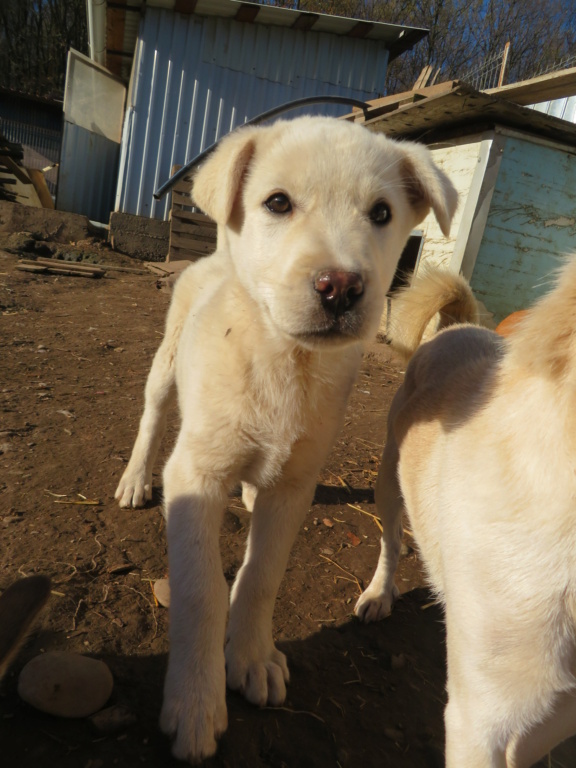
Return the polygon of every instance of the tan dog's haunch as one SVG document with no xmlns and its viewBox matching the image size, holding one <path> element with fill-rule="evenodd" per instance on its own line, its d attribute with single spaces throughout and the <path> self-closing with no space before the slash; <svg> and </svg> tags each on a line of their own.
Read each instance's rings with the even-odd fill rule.
<svg viewBox="0 0 576 768">
<path fill-rule="evenodd" d="M 366 622 L 387 616 L 397 593 L 393 580 L 400 550 L 402 512 L 406 510 L 432 586 L 445 606 L 448 661 L 448 702 L 445 714 L 447 768 L 528 768 L 566 737 L 576 732 L 576 289 L 576 258 L 572 258 L 561 272 L 555 289 L 524 316 L 508 339 L 472 324 L 447 328 L 419 348 L 407 368 L 406 377 L 391 406 L 386 443 L 376 489 L 376 500 L 383 527 L 382 549 L 375 577 L 356 605 L 356 614 Z M 413 351 L 430 317 L 435 295 L 463 292 L 461 279 L 435 276 L 432 283 L 426 277 L 400 299 L 395 320 L 405 354 Z"/>
<path fill-rule="evenodd" d="M 133 452 L 116 494 L 121 507 L 140 506 L 150 497 L 153 466 L 171 398 L 177 392 L 181 415 L 181 431 L 164 473 L 170 579 L 170 651 L 161 718 L 161 729 L 174 737 L 173 755 L 195 762 L 214 753 L 218 736 L 227 728 L 226 683 L 256 705 L 283 703 L 289 674 L 285 656 L 275 648 L 272 633 L 273 605 L 295 535 L 312 501 L 317 476 L 341 424 L 347 399 L 359 366 L 363 341 L 375 336 L 385 297 L 409 232 L 432 209 L 447 234 L 456 203 L 456 192 L 446 176 L 435 167 L 426 148 L 410 143 L 399 144 L 360 126 L 331 118 L 302 118 L 265 127 L 241 129 L 225 138 L 197 173 L 192 195 L 196 203 L 218 223 L 218 250 L 185 271 L 175 286 L 163 341 L 156 355 L 146 386 L 145 407 Z M 228 589 L 220 565 L 219 532 L 229 490 L 241 480 L 244 484 L 244 500 L 254 508 L 246 555 L 231 592 L 228 621 Z"/>
</svg>

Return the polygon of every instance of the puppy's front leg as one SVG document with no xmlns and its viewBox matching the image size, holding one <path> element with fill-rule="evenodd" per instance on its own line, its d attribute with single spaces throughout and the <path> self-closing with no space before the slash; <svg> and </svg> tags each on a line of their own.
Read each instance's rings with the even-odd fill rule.
<svg viewBox="0 0 576 768">
<path fill-rule="evenodd" d="M 284 480 L 271 489 L 260 489 L 256 497 L 245 559 L 233 586 L 226 646 L 227 682 L 231 689 L 241 691 L 250 702 L 260 706 L 268 704 L 278 706 L 284 702 L 289 674 L 285 655 L 275 647 L 272 634 L 272 620 L 275 600 L 293 542 L 301 523 L 309 508 L 314 494 L 316 471 L 313 476 L 299 479 L 297 483 Z"/>
<path fill-rule="evenodd" d="M 393 580 L 399 557 L 402 537 L 402 522 L 403 502 L 397 476 L 398 450 L 391 430 L 390 429 L 375 489 L 376 504 L 383 528 L 380 555 L 376 571 L 370 584 L 357 601 L 354 613 L 365 623 L 382 619 L 389 615 L 398 592 Z"/>
<path fill-rule="evenodd" d="M 171 304 L 167 315 L 164 337 L 154 357 L 145 388 L 145 406 L 140 422 L 138 433 L 129 462 L 114 495 L 121 508 L 143 506 L 152 496 L 152 470 L 165 429 L 169 409 L 176 396 L 175 369 L 177 352 L 182 331 L 202 279 L 195 265 L 183 273 L 175 286 Z M 203 268 L 210 270 L 211 265 L 207 259 Z"/>
<path fill-rule="evenodd" d="M 195 473 L 193 458 L 188 450 L 182 449 L 180 440 L 165 469 L 164 478 L 166 505 L 171 597 L 170 610 L 170 651 L 160 723 L 162 730 L 174 738 L 173 753 L 175 757 L 195 763 L 216 752 L 216 739 L 227 728 L 224 645 L 228 591 L 222 569 L 219 545 L 219 532 L 226 498 L 225 485 L 214 478 Z"/>
</svg>

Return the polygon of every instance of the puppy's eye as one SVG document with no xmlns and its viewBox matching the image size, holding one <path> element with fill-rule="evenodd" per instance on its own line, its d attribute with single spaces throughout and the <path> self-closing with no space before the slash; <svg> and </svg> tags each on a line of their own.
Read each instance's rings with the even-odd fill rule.
<svg viewBox="0 0 576 768">
<path fill-rule="evenodd" d="M 292 211 L 292 205 L 288 196 L 283 193 L 273 193 L 264 203 L 265 207 L 271 212 L 277 214 L 286 214 Z"/>
<path fill-rule="evenodd" d="M 383 226 L 389 223 L 391 216 L 390 206 L 383 201 L 378 201 L 372 208 L 369 213 L 369 217 L 372 222 L 378 226 Z"/>
</svg>

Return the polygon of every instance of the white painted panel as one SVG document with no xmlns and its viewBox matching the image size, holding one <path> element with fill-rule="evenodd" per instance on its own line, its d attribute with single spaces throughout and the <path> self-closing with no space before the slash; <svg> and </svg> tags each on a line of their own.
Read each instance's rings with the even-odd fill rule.
<svg viewBox="0 0 576 768">
<path fill-rule="evenodd" d="M 424 243 L 420 263 L 447 268 L 449 267 L 455 244 L 462 219 L 466 200 L 471 188 L 474 171 L 478 165 L 481 142 L 479 137 L 464 139 L 453 146 L 432 149 L 433 158 L 435 162 L 450 178 L 454 184 L 459 194 L 459 204 L 453 221 L 449 238 L 445 238 L 432 212 L 426 218 L 418 228 L 424 231 Z"/>
</svg>

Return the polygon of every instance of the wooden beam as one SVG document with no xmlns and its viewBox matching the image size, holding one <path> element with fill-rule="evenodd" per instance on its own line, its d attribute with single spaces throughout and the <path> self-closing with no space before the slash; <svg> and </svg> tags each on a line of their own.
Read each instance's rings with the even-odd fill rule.
<svg viewBox="0 0 576 768">
<path fill-rule="evenodd" d="M 421 71 L 413 87 L 414 90 L 419 89 L 425 87 L 429 79 L 433 69 L 432 65 L 426 65 Z"/>
<path fill-rule="evenodd" d="M 318 14 L 308 13 L 301 13 L 296 19 L 290 28 L 302 31 L 307 31 L 311 29 L 315 24 L 319 18 Z"/>
<path fill-rule="evenodd" d="M 125 18 L 126 9 L 112 8 L 108 7 L 106 17 L 106 47 L 109 52 L 119 52 L 123 50 L 124 44 Z"/>
<path fill-rule="evenodd" d="M 362 39 L 366 37 L 374 27 L 373 23 L 364 21 L 360 21 L 347 33 L 346 37 Z"/>
<path fill-rule="evenodd" d="M 197 5 L 197 0 L 175 0 L 174 8 L 174 12 L 185 14 L 189 15 L 194 13 Z"/>
<path fill-rule="evenodd" d="M 242 4 L 238 10 L 235 16 L 235 20 L 237 21 L 250 23 L 254 22 L 260 10 L 260 6 L 248 5 Z"/>
<path fill-rule="evenodd" d="M 414 88 L 413 90 L 391 95 L 368 101 L 368 119 L 370 119 L 386 114 L 408 103 L 418 100 L 451 92 L 458 85 L 458 81 L 447 81 L 445 82 L 423 88 Z M 360 119 L 363 119 L 363 114 L 359 108 L 354 108 L 353 114 L 344 116 L 349 119 L 352 117 Z"/>
<path fill-rule="evenodd" d="M 520 105 L 527 105 L 576 95 L 576 67 L 551 73 L 525 81 L 486 90 L 484 93 L 502 98 Z"/>
</svg>

